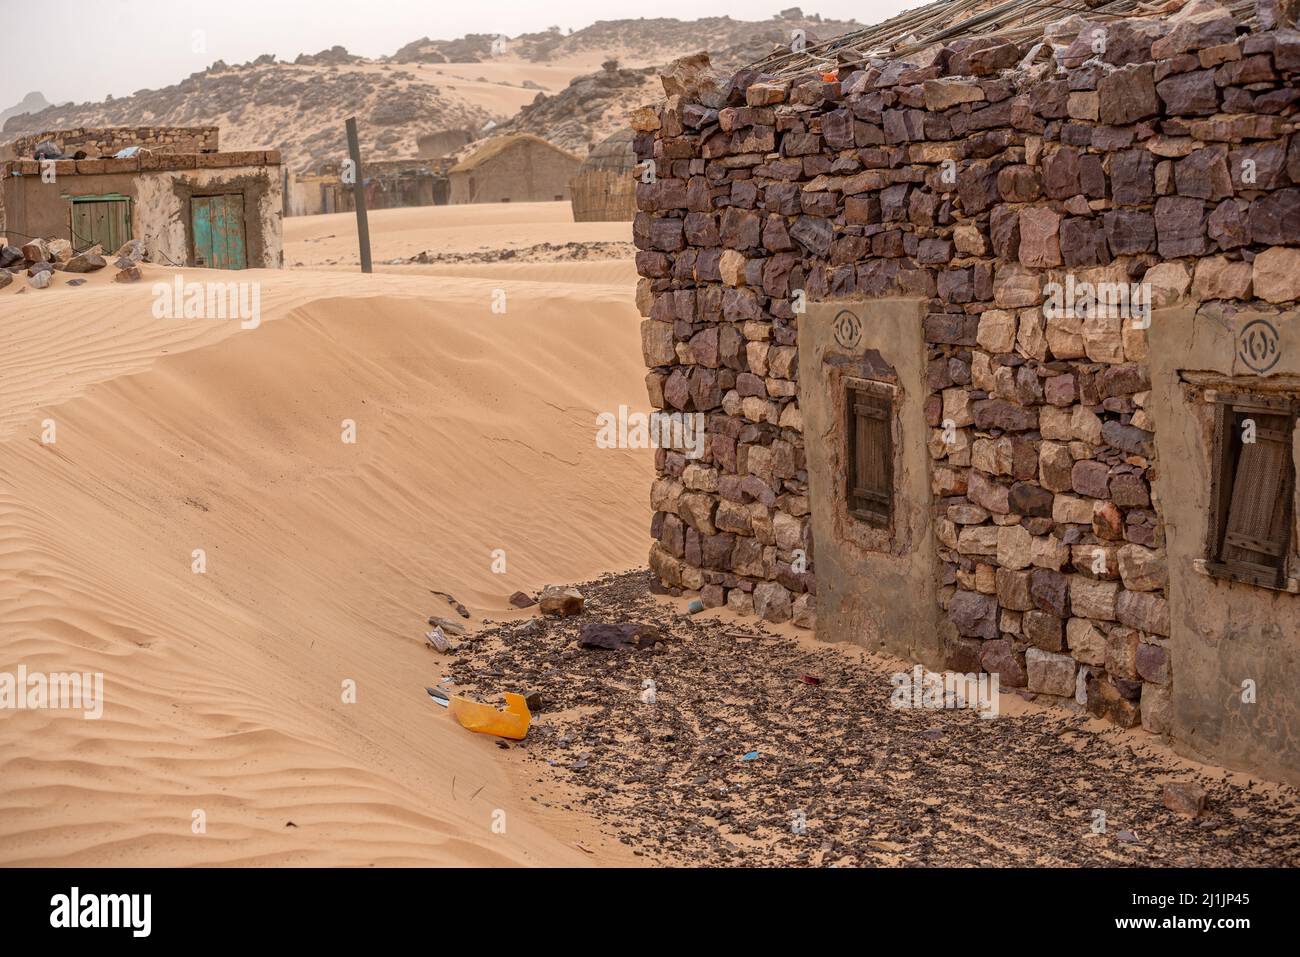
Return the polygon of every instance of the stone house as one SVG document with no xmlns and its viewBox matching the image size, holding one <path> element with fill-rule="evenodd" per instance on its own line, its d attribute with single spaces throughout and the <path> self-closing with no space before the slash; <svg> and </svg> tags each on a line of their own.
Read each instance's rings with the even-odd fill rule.
<svg viewBox="0 0 1300 957">
<path fill-rule="evenodd" d="M 579 158 L 537 136 L 522 133 L 500 136 L 489 140 L 468 154 L 448 171 L 450 186 L 449 202 L 453 204 L 469 203 L 558 201 L 570 199 L 570 183 L 581 165 Z"/>
<path fill-rule="evenodd" d="M 161 149 L 143 146 L 139 152 L 126 157 L 46 160 L 18 158 L 0 162 L 0 228 L 14 243 L 37 237 L 69 239 L 78 251 L 97 244 L 111 252 L 133 237 L 144 241 L 150 260 L 162 264 L 230 268 L 279 268 L 283 265 L 281 156 L 278 150 L 207 151 L 216 144 L 216 131 L 187 134 L 184 127 L 171 134 L 150 127 L 151 136 L 166 138 Z M 106 143 L 114 153 L 122 149 L 122 130 L 41 134 L 67 150 L 82 151 L 91 143 Z M 34 144 L 22 143 L 24 156 Z"/>
<path fill-rule="evenodd" d="M 663 76 L 667 101 L 634 114 L 637 158 L 656 160 L 657 181 L 638 186 L 634 226 L 648 391 L 654 408 L 705 416 L 705 455 L 657 449 L 650 564 L 664 584 L 699 592 L 705 604 L 812 627 L 822 639 L 853 642 L 937 669 L 996 672 L 1002 685 L 1169 738 L 1182 753 L 1300 783 L 1300 510 L 1295 481 L 1300 390 L 1300 88 L 1300 37 L 1287 4 L 1192 1 L 1159 16 L 1137 18 L 1129 1 L 1001 4 L 990 11 L 959 0 L 932 4 L 879 25 L 721 77 L 699 56 L 675 63 Z"/>
</svg>

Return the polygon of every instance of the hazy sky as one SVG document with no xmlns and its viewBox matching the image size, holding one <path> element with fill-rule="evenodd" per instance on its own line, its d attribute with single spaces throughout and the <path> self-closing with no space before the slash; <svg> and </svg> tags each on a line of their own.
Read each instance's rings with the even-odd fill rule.
<svg viewBox="0 0 1300 957">
<path fill-rule="evenodd" d="M 340 44 L 365 57 L 385 55 L 422 36 L 448 40 L 471 32 L 516 35 L 555 26 L 578 29 L 600 19 L 723 16 L 749 20 L 767 19 L 796 0 L 772 0 L 767 4 L 738 0 L 657 0 L 653 3 L 628 0 L 493 0 L 477 3 L 452 3 L 445 0 L 205 0 L 67 0 L 54 6 L 49 37 L 14 7 L 0 32 L 0 111 L 37 89 L 52 102 L 95 100 L 170 85 L 220 59 L 232 64 L 245 62 L 267 52 L 285 60 Z M 807 14 L 872 23 L 927 0 L 823 0 L 798 4 Z M 202 51 L 194 51 L 196 31 L 201 31 Z"/>
</svg>

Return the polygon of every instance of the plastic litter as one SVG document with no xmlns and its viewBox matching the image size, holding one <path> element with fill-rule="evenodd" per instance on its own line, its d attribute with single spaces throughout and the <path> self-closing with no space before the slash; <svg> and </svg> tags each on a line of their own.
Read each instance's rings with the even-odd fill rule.
<svg viewBox="0 0 1300 957">
<path fill-rule="evenodd" d="M 760 756 L 760 752 L 756 750 L 747 753 L 742 756 L 742 761 L 750 761 L 758 759 Z"/>
<path fill-rule="evenodd" d="M 474 702 L 461 697 L 450 697 L 449 711 L 463 727 L 474 732 L 494 735 L 512 740 L 523 740 L 527 733 L 532 719 L 525 697 L 516 693 L 508 692 L 504 695 L 506 702 L 506 711 L 499 711 L 490 705 Z"/>
<path fill-rule="evenodd" d="M 693 615 L 703 612 L 705 609 L 702 599 L 697 598 L 690 601 L 687 607 L 688 613 Z"/>
</svg>

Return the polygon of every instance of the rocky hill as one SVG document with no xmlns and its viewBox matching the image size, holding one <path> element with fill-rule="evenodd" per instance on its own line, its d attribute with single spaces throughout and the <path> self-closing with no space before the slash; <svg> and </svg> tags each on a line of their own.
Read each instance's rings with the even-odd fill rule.
<svg viewBox="0 0 1300 957">
<path fill-rule="evenodd" d="M 496 127 L 491 133 L 526 132 L 541 136 L 582 157 L 595 144 L 626 123 L 631 110 L 661 94 L 661 88 L 656 81 L 658 67 L 621 68 L 611 59 L 599 71 L 575 77 L 564 90 L 552 95 L 540 94 L 509 121 Z"/>
<path fill-rule="evenodd" d="M 808 39 L 828 38 L 862 26 L 855 21 L 824 20 L 815 14 L 806 16 L 796 6 L 763 21 L 735 20 L 729 17 L 713 17 L 687 21 L 670 18 L 644 18 L 601 21 L 567 34 L 558 29 L 503 39 L 491 34 L 472 34 L 456 40 L 442 41 L 423 38 L 400 49 L 391 59 L 395 62 L 484 62 L 505 54 L 527 62 L 546 63 L 593 56 L 611 57 L 639 65 L 661 64 L 706 47 L 712 52 L 728 51 L 740 57 L 756 49 L 761 57 L 775 44 L 789 44 L 793 30 L 803 30 Z"/>
<path fill-rule="evenodd" d="M 0 127 L 12 117 L 27 113 L 35 113 L 47 108 L 51 105 L 40 92 L 30 92 L 20 102 L 9 108 L 0 111 Z"/>
<path fill-rule="evenodd" d="M 771 51 L 772 46 L 791 43 L 793 31 L 801 30 L 809 42 L 832 37 L 862 27 L 855 21 L 824 20 L 816 15 L 805 16 L 799 8 L 792 8 L 767 20 L 755 21 L 735 20 L 729 17 L 712 17 L 689 21 L 665 18 L 600 21 L 590 26 L 537 47 L 521 47 L 518 55 L 530 59 L 566 59 L 596 52 L 638 65 L 664 64 L 680 56 L 707 48 L 716 62 L 726 63 L 730 57 L 736 67 L 750 61 L 748 51 L 759 50 L 759 57 Z"/>
<path fill-rule="evenodd" d="M 366 154 L 397 158 L 414 155 L 418 135 L 448 128 L 479 129 L 493 117 L 490 112 L 400 69 L 363 61 L 321 62 L 317 55 L 298 65 L 279 62 L 269 56 L 233 68 L 221 62 L 172 86 L 96 103 L 66 104 L 11 118 L 3 127 L 0 140 L 27 133 L 84 126 L 189 125 L 214 124 L 220 126 L 222 148 L 279 147 L 292 167 L 301 171 L 346 154 L 344 119 L 357 115 Z"/>
<path fill-rule="evenodd" d="M 794 8 L 765 21 L 741 21 L 725 17 L 686 21 L 665 18 L 603 21 L 565 35 L 557 29 L 510 38 L 503 44 L 492 34 L 473 34 L 450 41 L 416 40 L 387 57 L 372 61 L 350 53 L 342 46 L 296 57 L 292 64 L 268 54 L 234 67 L 220 61 L 174 85 L 115 99 L 55 106 L 27 100 L 0 127 L 0 142 L 49 129 L 119 125 L 219 125 L 223 148 L 279 147 L 289 165 L 301 171 L 341 157 L 346 149 L 342 121 L 357 115 L 366 154 L 388 158 L 413 158 L 420 134 L 451 129 L 533 132 L 580 154 L 621 124 L 629 109 L 660 95 L 654 68 L 706 47 L 720 66 L 736 66 L 758 59 L 802 29 L 811 43 L 859 27 L 853 21 L 827 21 Z M 552 71 L 552 77 L 574 77 L 567 87 L 546 93 L 535 81 L 462 76 L 459 84 L 436 72 L 434 65 L 488 63 L 498 77 L 514 63 L 525 73 L 530 64 L 572 65 L 572 72 Z M 507 110 L 492 92 L 508 87 L 513 97 Z M 605 67 L 588 73 L 604 57 Z"/>
</svg>

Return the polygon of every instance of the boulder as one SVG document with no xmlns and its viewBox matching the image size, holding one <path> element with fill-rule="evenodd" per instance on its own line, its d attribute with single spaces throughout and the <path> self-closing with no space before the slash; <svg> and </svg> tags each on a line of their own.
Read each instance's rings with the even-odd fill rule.
<svg viewBox="0 0 1300 957">
<path fill-rule="evenodd" d="M 577 646 L 584 648 L 610 650 L 639 650 L 653 648 L 660 636 L 659 629 L 650 625 L 635 623 L 610 624 L 604 623 L 587 623 L 582 626 Z"/>
<path fill-rule="evenodd" d="M 708 52 L 701 51 L 675 60 L 662 72 L 660 79 L 667 97 L 680 96 L 688 103 L 698 103 L 718 110 L 726 105 L 727 80 L 713 70 Z"/>
<path fill-rule="evenodd" d="M 88 251 L 72 257 L 65 265 L 66 271 L 76 273 L 85 273 L 92 272 L 105 267 L 107 263 L 104 256 Z"/>
<path fill-rule="evenodd" d="M 1184 817 L 1195 818 L 1199 817 L 1205 809 L 1206 793 L 1204 788 L 1194 783 L 1186 782 L 1169 782 L 1164 785 L 1162 799 L 1164 807 Z"/>
<path fill-rule="evenodd" d="M 539 602 L 541 614 L 553 617 L 569 617 L 582 613 L 586 598 L 576 588 L 553 585 L 548 585 L 542 591 Z"/>
<path fill-rule="evenodd" d="M 49 251 L 46 241 L 40 238 L 31 240 L 21 247 L 23 256 L 26 261 L 34 263 L 46 262 L 50 260 Z"/>
</svg>

